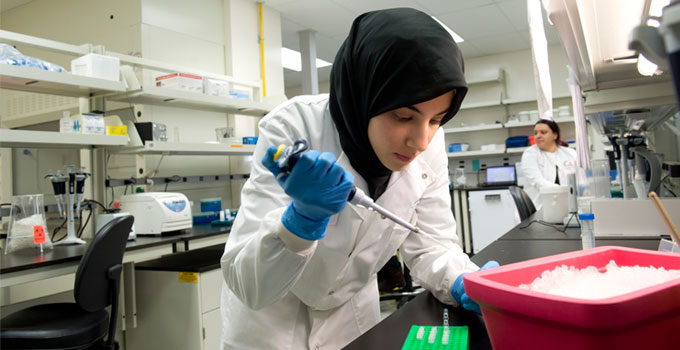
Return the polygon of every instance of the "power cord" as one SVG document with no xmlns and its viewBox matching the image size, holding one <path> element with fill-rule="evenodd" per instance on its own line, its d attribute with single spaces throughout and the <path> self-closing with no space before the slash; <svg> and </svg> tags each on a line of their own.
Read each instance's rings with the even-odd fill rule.
<svg viewBox="0 0 680 350">
<path fill-rule="evenodd" d="M 56 242 L 55 239 L 56 234 L 63 228 L 66 223 L 67 223 L 68 219 L 64 219 L 64 221 L 57 227 L 53 230 L 51 237 L 51 239 L 53 243 Z M 64 238 L 65 238 L 65 236 L 61 238 L 60 239 L 60 240 Z"/>
<path fill-rule="evenodd" d="M 167 189 L 170 182 L 178 182 L 182 180 L 182 178 L 178 175 L 173 175 L 173 176 L 166 178 L 165 179 L 165 185 L 164 192 L 167 192 Z"/>
<path fill-rule="evenodd" d="M 568 227 L 569 223 L 571 222 L 572 218 L 576 218 L 577 222 L 580 225 L 577 227 L 581 227 L 580 222 L 577 217 L 575 213 L 572 213 L 566 224 L 566 225 L 553 224 L 540 220 L 533 220 L 528 224 L 518 228 L 521 229 L 525 229 L 532 225 L 532 224 L 536 223 L 553 228 L 554 229 L 559 232 L 563 232 L 564 233 Z M 560 230 L 559 226 L 563 226 L 562 230 L 561 228 Z"/>
</svg>

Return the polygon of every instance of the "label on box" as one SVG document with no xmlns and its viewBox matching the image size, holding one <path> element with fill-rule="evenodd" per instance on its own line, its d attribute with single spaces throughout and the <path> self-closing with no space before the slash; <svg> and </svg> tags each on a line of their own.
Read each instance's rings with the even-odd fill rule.
<svg viewBox="0 0 680 350">
<path fill-rule="evenodd" d="M 42 244 L 46 242 L 46 240 L 44 228 L 42 225 L 34 225 L 33 228 L 34 240 L 34 244 Z"/>
<path fill-rule="evenodd" d="M 117 126 L 107 126 L 107 135 L 119 135 L 123 136 L 127 135 L 127 126 L 125 125 L 121 125 Z"/>
<path fill-rule="evenodd" d="M 156 77 L 156 86 L 158 87 L 189 91 L 203 93 L 203 77 L 184 73 L 173 73 L 167 75 Z"/>
</svg>

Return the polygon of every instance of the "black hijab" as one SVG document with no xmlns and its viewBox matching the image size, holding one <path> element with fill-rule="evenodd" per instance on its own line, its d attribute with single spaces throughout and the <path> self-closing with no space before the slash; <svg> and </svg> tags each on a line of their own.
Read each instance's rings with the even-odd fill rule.
<svg viewBox="0 0 680 350">
<path fill-rule="evenodd" d="M 451 36 L 439 23 L 425 13 L 410 8 L 396 8 L 365 13 L 355 19 L 348 36 L 338 51 L 331 70 L 329 108 L 340 137 L 341 146 L 354 168 L 368 183 L 371 196 L 375 199 L 384 191 L 391 172 L 380 162 L 371 145 L 368 136 L 369 119 L 392 110 L 428 101 L 452 90 L 456 91 L 448 112 L 442 120 L 442 125 L 452 118 L 458 111 L 468 88 L 463 74 L 464 70 L 462 54 Z"/>
</svg>

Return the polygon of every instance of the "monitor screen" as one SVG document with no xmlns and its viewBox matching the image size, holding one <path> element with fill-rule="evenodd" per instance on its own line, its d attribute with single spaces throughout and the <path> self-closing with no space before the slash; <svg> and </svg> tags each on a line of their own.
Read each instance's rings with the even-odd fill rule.
<svg viewBox="0 0 680 350">
<path fill-rule="evenodd" d="M 497 183 L 514 183 L 516 179 L 515 174 L 515 166 L 500 166 L 498 167 L 488 167 L 486 171 L 486 181 L 489 185 Z"/>
</svg>

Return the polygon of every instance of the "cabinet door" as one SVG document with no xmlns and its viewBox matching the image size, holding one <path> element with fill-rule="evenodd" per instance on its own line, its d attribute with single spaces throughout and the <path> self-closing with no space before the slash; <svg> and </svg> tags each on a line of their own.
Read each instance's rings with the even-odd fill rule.
<svg viewBox="0 0 680 350">
<path fill-rule="evenodd" d="M 220 349 L 221 334 L 222 326 L 220 309 L 218 308 L 213 310 L 202 315 L 203 327 L 203 350 L 216 350 Z"/>
<path fill-rule="evenodd" d="M 509 190 L 487 190 L 485 191 L 469 191 L 468 196 L 471 226 L 472 244 L 474 253 L 478 253 L 482 249 L 494 241 L 520 223 L 519 215 L 515 204 Z"/>
<path fill-rule="evenodd" d="M 219 309 L 223 276 L 220 268 L 200 273 L 201 303 L 201 309 L 203 313 L 216 309 Z"/>
</svg>

